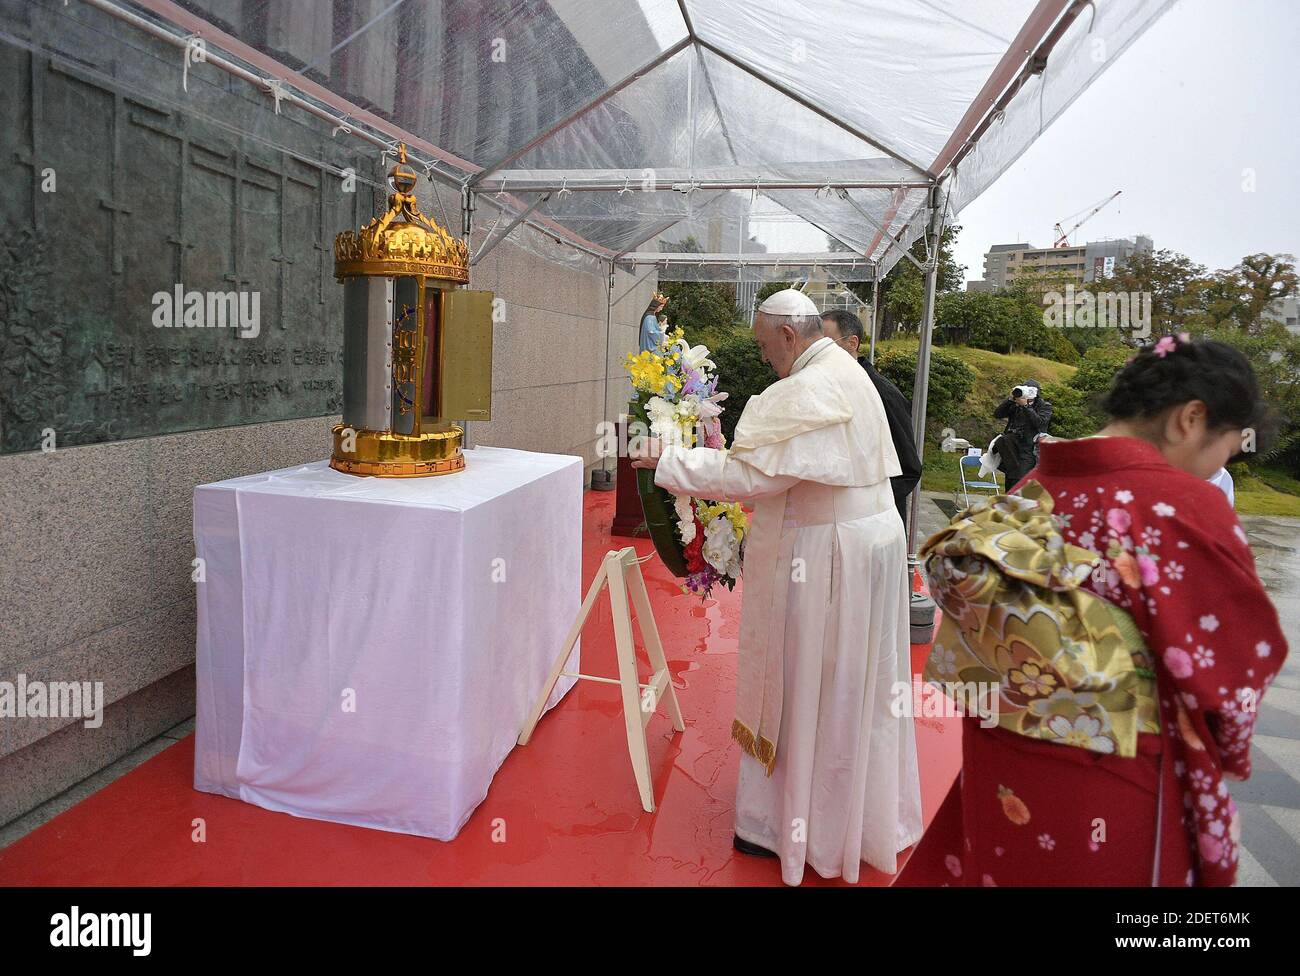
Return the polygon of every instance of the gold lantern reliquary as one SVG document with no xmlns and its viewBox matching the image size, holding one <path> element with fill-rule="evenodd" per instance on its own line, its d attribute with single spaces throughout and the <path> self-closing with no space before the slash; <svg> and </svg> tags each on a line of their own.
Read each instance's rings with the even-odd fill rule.
<svg viewBox="0 0 1300 976">
<path fill-rule="evenodd" d="M 335 239 L 335 274 L 344 287 L 344 362 L 342 423 L 334 427 L 331 467 L 345 473 L 386 477 L 418 477 L 463 471 L 462 429 L 451 420 L 491 420 L 492 292 L 464 290 L 469 275 L 468 246 L 420 213 L 414 192 L 418 176 L 406 163 L 405 145 L 388 177 L 392 188 L 387 212 L 356 232 L 343 232 Z"/>
</svg>

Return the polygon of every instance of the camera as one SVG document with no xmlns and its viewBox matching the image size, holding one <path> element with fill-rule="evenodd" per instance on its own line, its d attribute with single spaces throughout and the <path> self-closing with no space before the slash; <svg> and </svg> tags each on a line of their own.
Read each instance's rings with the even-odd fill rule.
<svg viewBox="0 0 1300 976">
<path fill-rule="evenodd" d="M 1015 386 L 1010 396 L 1014 399 L 1018 399 L 1022 398 L 1032 400 L 1036 398 L 1038 391 L 1034 386 Z"/>
</svg>

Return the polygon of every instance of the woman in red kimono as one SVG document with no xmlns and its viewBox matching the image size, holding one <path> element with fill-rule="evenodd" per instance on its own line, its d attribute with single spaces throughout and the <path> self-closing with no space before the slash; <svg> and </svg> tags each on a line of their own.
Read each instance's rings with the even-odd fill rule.
<svg viewBox="0 0 1300 976">
<path fill-rule="evenodd" d="M 964 724 L 960 811 L 964 841 L 949 840 L 944 860 L 950 883 L 996 885 L 1231 885 L 1236 877 L 1240 819 L 1224 779 L 1244 780 L 1250 773 L 1249 743 L 1261 695 L 1278 672 L 1287 650 L 1276 612 L 1257 576 L 1246 536 L 1222 492 L 1206 480 L 1243 448 L 1243 432 L 1255 428 L 1262 408 L 1255 376 L 1247 359 L 1228 345 L 1167 336 L 1138 354 L 1117 376 L 1104 404 L 1112 422 L 1095 437 L 1042 444 L 1039 464 L 1021 484 L 1036 480 L 1048 492 L 1063 540 L 1098 554 L 1102 562 L 1083 587 L 1129 612 L 1154 662 L 1160 733 L 1138 735 L 1137 755 L 1131 758 L 1029 738 L 968 720 Z"/>
</svg>

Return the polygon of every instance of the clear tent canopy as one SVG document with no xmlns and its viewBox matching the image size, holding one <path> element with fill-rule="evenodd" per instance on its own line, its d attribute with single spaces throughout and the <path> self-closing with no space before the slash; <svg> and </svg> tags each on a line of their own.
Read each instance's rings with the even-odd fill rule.
<svg viewBox="0 0 1300 976">
<path fill-rule="evenodd" d="M 290 0 L 85 0 L 190 53 L 199 37 L 208 61 L 321 118 L 386 152 L 404 141 L 415 163 L 462 196 L 462 227 L 480 256 L 524 222 L 542 233 L 512 237 L 526 247 L 560 240 L 571 252 L 549 258 L 656 269 L 661 280 L 782 280 L 820 268 L 844 283 L 882 277 L 943 215 L 957 212 L 991 184 L 1113 59 L 1171 4 L 1172 0 L 488 0 L 334 0 L 328 17 Z"/>
</svg>

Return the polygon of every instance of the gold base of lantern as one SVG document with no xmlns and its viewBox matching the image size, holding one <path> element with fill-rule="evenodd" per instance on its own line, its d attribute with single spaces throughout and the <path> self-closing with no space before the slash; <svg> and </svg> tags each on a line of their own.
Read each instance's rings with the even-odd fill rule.
<svg viewBox="0 0 1300 976">
<path fill-rule="evenodd" d="M 341 472 L 361 476 L 394 477 L 422 477 L 453 473 L 465 469 L 465 461 L 461 449 L 463 429 L 455 425 L 414 435 L 403 435 L 385 431 L 357 430 L 339 423 L 333 427 L 333 451 L 329 466 Z M 349 439 L 352 450 L 345 450 L 344 445 Z"/>
</svg>

